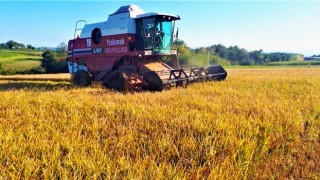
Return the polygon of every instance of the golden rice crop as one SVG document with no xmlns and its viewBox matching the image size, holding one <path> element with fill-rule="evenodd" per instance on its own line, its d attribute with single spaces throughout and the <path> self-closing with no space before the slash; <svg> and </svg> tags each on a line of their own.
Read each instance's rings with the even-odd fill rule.
<svg viewBox="0 0 320 180">
<path fill-rule="evenodd" d="M 193 84 L 186 88 L 175 88 L 156 93 L 148 92 L 123 94 L 106 90 L 98 86 L 86 88 L 76 88 L 68 82 L 22 82 L 0 81 L 0 179 L 14 179 L 18 178 L 37 179 L 41 178 L 50 179 L 57 178 L 68 179 L 72 178 L 83 179 L 120 179 L 124 178 L 137 179 L 252 179 L 269 178 L 320 179 L 320 68 L 261 68 L 259 69 L 228 69 L 229 75 L 226 81 Z"/>
<path fill-rule="evenodd" d="M 27 80 L 38 81 L 49 81 L 47 80 L 56 81 L 70 81 L 71 79 L 71 75 L 68 73 L 62 73 L 60 74 L 39 74 L 21 75 L 0 75 L 0 80 L 15 81 Z"/>
</svg>

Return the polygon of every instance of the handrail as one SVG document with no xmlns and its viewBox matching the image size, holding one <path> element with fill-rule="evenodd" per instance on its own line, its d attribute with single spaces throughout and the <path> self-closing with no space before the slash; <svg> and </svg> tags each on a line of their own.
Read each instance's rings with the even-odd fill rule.
<svg viewBox="0 0 320 180">
<path fill-rule="evenodd" d="M 83 27 L 88 23 L 84 20 L 78 20 L 76 23 L 75 27 L 74 38 L 75 40 L 76 38 L 76 32 L 83 29 Z M 84 22 L 85 24 L 82 28 L 78 28 L 78 23 L 81 23 L 79 22 Z"/>
<path fill-rule="evenodd" d="M 83 28 L 87 23 L 85 20 L 80 20 L 76 21 L 76 22 L 74 34 L 74 38 L 72 42 L 72 49 L 71 56 L 72 62 L 71 60 L 72 66 L 72 70 L 71 70 L 72 72 L 70 73 L 74 74 L 75 72 L 73 58 L 74 52 L 75 42 L 77 31 L 79 31 L 83 29 Z M 78 24 L 81 22 L 84 22 L 84 26 L 81 28 L 78 28 Z M 77 61 L 77 66 L 79 66 L 78 63 Z M 78 68 L 79 70 L 79 67 Z"/>
</svg>

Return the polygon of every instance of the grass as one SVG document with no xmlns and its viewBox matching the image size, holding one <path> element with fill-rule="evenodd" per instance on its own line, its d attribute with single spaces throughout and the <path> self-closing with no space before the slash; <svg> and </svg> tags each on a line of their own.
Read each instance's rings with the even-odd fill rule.
<svg viewBox="0 0 320 180">
<path fill-rule="evenodd" d="M 14 70 L 18 71 L 22 71 L 29 70 L 33 68 L 38 67 L 42 64 L 41 63 L 39 60 L 26 60 L 18 61 L 16 60 L 9 63 L 6 63 L 3 67 L 6 69 Z"/>
<path fill-rule="evenodd" d="M 6 57 L 8 58 L 9 57 L 22 55 L 33 56 L 41 56 L 42 52 L 41 51 L 27 50 L 19 51 L 18 49 L 17 51 L 13 50 L 2 50 L 4 49 L 0 50 L 1 52 L 0 56 L 1 58 Z"/>
<path fill-rule="evenodd" d="M 2 68 L 5 70 L 10 71 L 25 71 L 29 70 L 33 68 L 39 67 L 41 63 L 40 61 L 42 58 L 41 56 L 42 52 L 34 51 L 14 51 L 4 50 L 0 50 L 0 63 L 2 64 Z"/>
<path fill-rule="evenodd" d="M 320 93 L 320 68 L 272 68 L 228 69 L 229 75 L 227 81 L 192 84 L 187 88 L 175 88 L 156 93 L 148 92 L 129 94 L 118 93 L 106 90 L 97 85 L 87 88 L 77 88 L 67 82 L 0 81 L 0 179 L 74 179 L 185 179 L 319 179 L 320 169 Z"/>
</svg>

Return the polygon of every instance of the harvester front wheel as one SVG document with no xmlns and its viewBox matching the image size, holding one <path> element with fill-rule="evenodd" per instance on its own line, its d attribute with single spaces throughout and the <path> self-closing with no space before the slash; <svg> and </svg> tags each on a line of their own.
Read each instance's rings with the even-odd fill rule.
<svg viewBox="0 0 320 180">
<path fill-rule="evenodd" d="M 86 87 L 90 85 L 91 85 L 91 79 L 88 72 L 83 70 L 80 70 L 78 71 L 74 74 L 73 81 L 74 84 L 80 87 Z"/>
</svg>

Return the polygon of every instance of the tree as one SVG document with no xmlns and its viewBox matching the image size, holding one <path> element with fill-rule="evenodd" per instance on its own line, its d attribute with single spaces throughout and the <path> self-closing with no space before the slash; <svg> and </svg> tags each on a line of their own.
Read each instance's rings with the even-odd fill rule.
<svg viewBox="0 0 320 180">
<path fill-rule="evenodd" d="M 6 45 L 8 48 L 12 50 L 12 49 L 16 49 L 18 45 L 18 43 L 12 40 L 11 40 L 7 42 Z"/>
<path fill-rule="evenodd" d="M 41 61 L 41 67 L 43 67 L 45 69 L 46 73 L 64 73 L 68 72 L 68 65 L 66 61 L 57 61 L 57 55 L 54 51 L 50 50 L 46 50 L 42 55 L 43 59 Z"/>
<path fill-rule="evenodd" d="M 56 53 L 54 51 L 50 50 L 46 50 L 42 55 L 43 58 L 41 62 L 41 67 L 43 67 L 47 73 L 53 73 L 55 72 L 55 68 L 56 62 L 57 62 L 55 57 L 56 55 Z"/>
<path fill-rule="evenodd" d="M 27 47 L 22 43 L 18 43 L 16 48 L 19 49 L 25 49 Z"/>
<path fill-rule="evenodd" d="M 67 44 L 63 42 L 61 42 L 57 47 L 57 53 L 63 52 L 67 51 Z"/>
<path fill-rule="evenodd" d="M 57 59 L 58 61 L 65 60 L 66 60 L 67 56 L 67 47 L 66 43 L 62 42 L 57 46 L 57 51 L 56 49 L 57 55 Z"/>
<path fill-rule="evenodd" d="M 7 49 L 8 48 L 6 44 L 5 43 L 1 43 L 0 45 L 0 49 Z"/>
<path fill-rule="evenodd" d="M 228 49 L 224 46 L 220 44 L 216 45 L 213 45 L 209 48 L 213 50 L 216 55 L 222 58 L 227 58 L 228 56 Z"/>
<path fill-rule="evenodd" d="M 185 42 L 184 41 L 179 39 L 175 39 L 173 43 L 173 46 L 176 47 L 186 47 L 187 46 Z"/>
<path fill-rule="evenodd" d="M 249 52 L 249 59 L 252 60 L 257 63 L 262 64 L 263 64 L 263 58 L 264 58 L 263 54 L 263 50 L 261 48 L 260 50 L 256 50 Z"/>
<path fill-rule="evenodd" d="M 27 47 L 27 49 L 35 50 L 35 47 L 31 46 L 33 45 L 28 44 Z"/>
<path fill-rule="evenodd" d="M 294 61 L 303 61 L 304 58 L 303 55 L 299 54 L 296 54 L 294 58 Z"/>
</svg>

